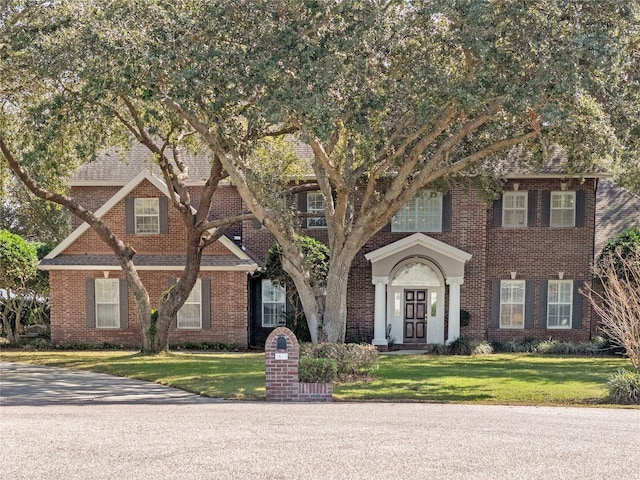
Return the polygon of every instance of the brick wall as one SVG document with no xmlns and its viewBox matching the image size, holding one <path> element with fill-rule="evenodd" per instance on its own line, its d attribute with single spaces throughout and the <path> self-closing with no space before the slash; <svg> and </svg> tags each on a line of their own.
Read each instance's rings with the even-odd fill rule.
<svg viewBox="0 0 640 480">
<path fill-rule="evenodd" d="M 582 189 L 585 193 L 585 226 L 572 228 L 553 228 L 541 226 L 542 204 L 541 194 L 537 196 L 536 220 L 533 226 L 521 229 L 493 227 L 493 203 L 482 198 L 473 190 L 459 186 L 452 189 L 452 222 L 450 231 L 426 234 L 473 255 L 466 265 L 464 283 L 461 287 L 461 308 L 471 313 L 470 325 L 461 327 L 461 335 L 476 339 L 521 339 L 525 337 L 544 339 L 550 337 L 571 340 L 589 339 L 591 326 L 591 312 L 586 302 L 582 302 L 582 328 L 569 330 L 550 330 L 538 327 L 537 311 L 534 328 L 523 330 L 499 330 L 491 327 L 491 282 L 495 279 L 510 279 L 510 271 L 518 271 L 518 278 L 536 281 L 536 310 L 539 310 L 539 284 L 541 280 L 557 279 L 559 270 L 565 272 L 565 278 L 581 282 L 590 279 L 589 270 L 593 253 L 593 240 L 595 209 L 595 180 L 587 179 L 584 183 L 574 180 L 567 185 L 568 190 Z M 349 291 L 358 293 L 348 295 L 347 338 L 369 341 L 373 338 L 374 287 L 371 282 L 371 264 L 364 258 L 365 254 L 412 234 L 382 230 L 372 237 L 354 259 L 349 278 Z M 274 241 L 268 231 L 255 222 L 243 222 L 244 243 L 262 262 Z M 520 190 L 554 191 L 561 190 L 560 179 L 523 179 L 518 181 Z M 326 229 L 303 229 L 304 233 L 326 242 Z M 508 182 L 504 190 L 513 190 L 512 182 Z M 445 322 L 449 314 L 445 305 Z"/>
<path fill-rule="evenodd" d="M 535 294 L 534 327 L 526 329 L 500 329 L 492 328 L 490 318 L 491 312 L 487 310 L 482 324 L 489 339 L 516 340 L 527 337 L 541 339 L 552 337 L 562 340 L 581 341 L 590 339 L 592 313 L 587 301 L 582 299 L 582 324 L 580 329 L 561 330 L 557 329 L 549 330 L 540 325 L 540 281 L 558 279 L 558 272 L 563 272 L 565 279 L 581 283 L 591 281 L 590 267 L 593 257 L 593 237 L 595 229 L 595 179 L 588 179 L 582 184 L 577 180 L 570 181 L 567 187 L 568 191 L 583 190 L 585 194 L 585 213 L 583 226 L 570 228 L 554 228 L 542 225 L 542 196 L 537 194 L 536 217 L 533 225 L 522 229 L 497 227 L 493 225 L 493 206 L 487 215 L 487 280 L 484 287 L 486 291 L 485 303 L 490 304 L 491 298 L 491 279 L 510 279 L 510 272 L 517 272 L 517 279 L 533 280 Z M 561 187 L 559 179 L 519 180 L 519 190 L 560 191 Z M 504 187 L 506 191 L 512 190 L 512 181 Z"/>
<path fill-rule="evenodd" d="M 104 342 L 136 347 L 141 345 L 140 325 L 136 312 L 133 295 L 129 292 L 129 328 L 123 329 L 87 328 L 85 316 L 85 278 L 103 278 L 103 271 L 67 271 L 55 270 L 50 272 L 51 296 L 51 335 L 53 344 L 67 344 L 75 341 L 90 344 L 100 344 Z M 201 272 L 200 278 L 209 278 L 211 282 L 211 328 L 203 330 L 172 329 L 169 339 L 170 343 L 193 342 L 197 343 L 202 342 L 235 344 L 242 348 L 247 348 L 247 315 L 246 311 L 247 295 L 245 272 Z M 179 272 L 147 271 L 139 271 L 140 278 L 148 290 L 153 307 L 157 307 L 163 293 L 167 290 L 170 278 L 175 278 Z M 119 273 L 111 271 L 109 278 L 120 278 Z"/>
<path fill-rule="evenodd" d="M 491 289 L 493 279 L 510 279 L 510 272 L 516 271 L 518 279 L 534 280 L 536 306 L 539 301 L 540 281 L 558 278 L 558 271 L 564 272 L 564 278 L 580 282 L 591 280 L 589 270 L 593 256 L 593 235 L 595 228 L 595 180 L 589 178 L 583 183 L 574 180 L 569 183 L 568 190 L 583 190 L 585 194 L 585 223 L 583 227 L 567 228 L 541 227 L 542 204 L 541 194 L 537 196 L 536 220 L 533 225 L 520 229 L 497 227 L 493 225 L 493 205 L 470 189 L 457 187 L 452 190 L 452 230 L 428 235 L 471 254 L 473 258 L 466 264 L 464 283 L 461 288 L 461 308 L 471 312 L 470 325 L 461 328 L 461 334 L 478 340 L 483 338 L 507 340 L 528 337 L 543 339 L 552 336 L 559 339 L 584 340 L 589 338 L 591 329 L 591 311 L 586 301 L 582 302 L 582 325 L 580 329 L 564 330 L 547 330 L 539 325 L 539 306 L 535 309 L 534 328 L 513 330 L 491 328 Z M 382 231 L 374 235 L 356 256 L 350 272 L 349 282 L 347 338 L 369 341 L 373 338 L 374 287 L 371 282 L 371 264 L 364 258 L 364 254 L 412 234 Z M 183 250 L 185 232 L 178 214 L 169 208 L 169 234 L 144 236 L 125 235 L 123 201 L 104 217 L 117 233 L 140 253 L 180 254 Z M 262 263 L 274 241 L 272 235 L 256 221 L 246 221 L 231 232 L 242 236 L 242 243 Z M 212 215 L 216 217 L 242 210 L 242 202 L 232 186 L 219 187 L 214 199 Z M 87 231 L 65 253 L 110 253 L 92 231 Z M 523 179 L 518 181 L 520 191 L 561 190 L 560 179 Z M 243 323 L 246 329 L 246 276 L 242 274 L 243 280 L 234 289 L 235 309 L 243 311 Z M 158 196 L 159 192 L 149 182 L 144 182 L 132 192 L 131 196 Z M 304 233 L 326 242 L 326 229 L 304 229 Z M 228 253 L 221 245 L 217 244 L 207 250 L 206 254 Z M 96 197 L 106 196 L 110 187 L 104 187 Z M 237 332 L 227 335 L 235 338 L 239 336 L 235 325 L 229 331 Z M 512 190 L 512 182 L 508 182 L 504 190 Z M 189 334 L 180 332 L 181 338 L 187 338 Z M 199 192 L 196 187 L 192 194 L 195 198 Z"/>
</svg>

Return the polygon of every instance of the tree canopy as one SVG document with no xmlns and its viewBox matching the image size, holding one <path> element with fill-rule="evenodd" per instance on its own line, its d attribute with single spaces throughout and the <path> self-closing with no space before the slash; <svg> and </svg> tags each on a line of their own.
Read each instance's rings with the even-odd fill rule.
<svg viewBox="0 0 640 480">
<path fill-rule="evenodd" d="M 283 249 L 284 267 L 296 284 L 314 339 L 338 341 L 345 337 L 347 272 L 358 250 L 418 191 L 428 186 L 444 189 L 455 181 L 501 173 L 499 167 L 525 159 L 544 163 L 551 146 L 561 145 L 569 161 L 568 174 L 589 170 L 595 161 L 615 162 L 626 155 L 635 155 L 638 109 L 637 79 L 638 1 L 544 0 L 533 2 L 486 0 L 311 2 L 228 0 L 170 2 L 124 0 L 119 2 L 74 0 L 69 2 L 15 2 L 17 9 L 4 8 L 2 48 L 14 53 L 3 56 L 3 108 L 0 114 L 0 127 L 6 147 L 20 152 L 20 163 L 48 183 L 64 186 L 64 174 L 94 155 L 98 147 L 120 141 L 131 135 L 145 142 L 144 132 L 199 144 L 230 177 L 248 208 L 273 234 Z M 313 147 L 311 169 L 325 202 L 330 258 L 326 297 L 316 298 L 298 241 L 297 212 L 286 198 L 297 191 L 286 168 L 266 168 L 270 158 L 258 152 L 282 151 L 272 140 L 286 134 Z M 277 165 L 283 155 L 270 155 Z"/>
</svg>

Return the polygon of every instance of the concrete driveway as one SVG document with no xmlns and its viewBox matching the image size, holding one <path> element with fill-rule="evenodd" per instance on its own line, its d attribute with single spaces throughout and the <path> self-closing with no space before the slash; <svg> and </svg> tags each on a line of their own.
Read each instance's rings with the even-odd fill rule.
<svg viewBox="0 0 640 480">
<path fill-rule="evenodd" d="M 394 403 L 274 404 L 218 401 L 202 398 L 159 385 L 82 372 L 0 363 L 0 477 L 18 479 L 471 479 L 640 479 L 640 409 L 513 407 Z"/>
</svg>

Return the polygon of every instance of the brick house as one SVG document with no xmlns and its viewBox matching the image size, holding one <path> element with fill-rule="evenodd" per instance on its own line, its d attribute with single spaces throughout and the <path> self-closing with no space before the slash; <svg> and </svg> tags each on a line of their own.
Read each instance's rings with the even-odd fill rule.
<svg viewBox="0 0 640 480">
<path fill-rule="evenodd" d="M 488 203 L 471 187 L 456 184 L 446 194 L 426 191 L 407 204 L 386 228 L 376 234 L 356 257 L 351 269 L 349 284 L 347 337 L 383 346 L 390 340 L 398 344 L 446 343 L 461 335 L 475 339 L 504 340 L 557 338 L 564 340 L 588 340 L 596 329 L 591 310 L 578 291 L 583 283 L 591 280 L 590 267 L 594 254 L 596 192 L 600 173 L 580 178 L 565 176 L 556 162 L 541 171 L 505 174 L 504 194 L 497 200 Z M 262 346 L 269 333 L 283 321 L 287 308 L 284 294 L 261 275 L 260 268 L 274 239 L 257 221 L 245 221 L 205 251 L 199 283 L 180 313 L 169 338 L 173 344 L 186 341 L 235 343 L 241 347 Z M 134 259 L 152 298 L 159 298 L 179 273 L 184 262 L 180 240 L 185 235 L 178 216 L 167 207 L 167 190 L 142 147 L 133 147 L 123 164 L 117 156 L 106 156 L 80 169 L 71 184 L 73 194 L 108 222 L 138 253 Z M 41 262 L 41 268 L 50 271 L 52 342 L 71 342 L 140 344 L 139 329 L 133 304 L 116 261 L 86 224 L 76 226 L 75 231 Z M 302 232 L 320 239 L 325 238 L 322 197 L 315 191 L 298 194 L 298 207 L 319 217 L 303 219 Z M 211 217 L 239 213 L 243 204 L 232 185 L 222 185 L 215 195 Z M 195 159 L 191 188 L 198 189 L 208 174 L 206 159 Z M 302 147 L 298 153 L 304 157 L 310 153 Z"/>
</svg>

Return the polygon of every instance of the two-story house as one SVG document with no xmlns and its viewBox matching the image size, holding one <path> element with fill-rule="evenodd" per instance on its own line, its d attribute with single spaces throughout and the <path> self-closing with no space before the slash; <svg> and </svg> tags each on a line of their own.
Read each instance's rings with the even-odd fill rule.
<svg viewBox="0 0 640 480">
<path fill-rule="evenodd" d="M 594 253 L 596 191 L 600 174 L 573 177 L 563 174 L 559 158 L 548 167 L 538 171 L 505 174 L 505 189 L 500 199 L 488 203 L 471 186 L 454 185 L 447 193 L 424 191 L 401 209 L 386 228 L 376 234 L 357 257 L 350 269 L 347 336 L 383 346 L 391 339 L 397 344 L 447 343 L 461 335 L 478 340 L 547 339 L 588 340 L 596 329 L 591 310 L 579 292 L 582 283 L 591 281 L 590 268 Z M 169 342 L 233 342 L 241 347 L 260 346 L 270 330 L 282 322 L 287 307 L 284 294 L 259 272 L 274 237 L 257 221 L 247 221 L 233 228 L 229 238 L 222 238 L 205 252 L 199 281 L 176 320 Z M 160 298 L 184 265 L 183 228 L 177 215 L 168 205 L 166 187 L 151 165 L 150 156 L 140 147 L 132 148 L 124 164 L 113 154 L 81 168 L 71 184 L 73 194 L 110 224 L 114 231 L 137 250 L 135 261 L 152 298 Z M 75 231 L 42 261 L 40 267 L 50 272 L 52 342 L 68 342 L 139 344 L 139 330 L 134 306 L 114 257 L 86 224 L 76 225 Z M 298 195 L 298 207 L 318 216 L 303 219 L 302 233 L 326 239 L 323 198 L 318 192 L 306 192 Z M 211 213 L 213 217 L 240 212 L 243 203 L 232 185 L 221 185 L 215 196 Z M 191 170 L 194 190 L 203 184 L 208 172 L 206 158 L 198 158 Z"/>
</svg>

